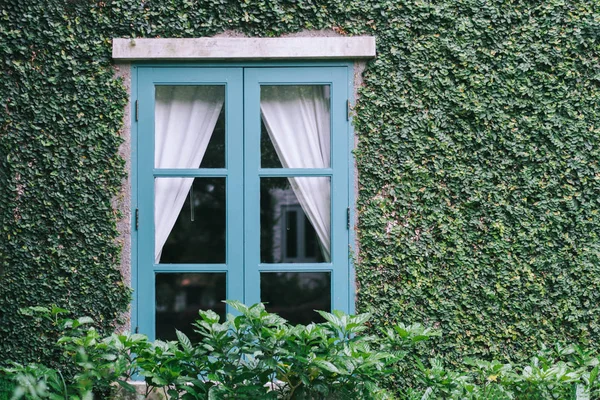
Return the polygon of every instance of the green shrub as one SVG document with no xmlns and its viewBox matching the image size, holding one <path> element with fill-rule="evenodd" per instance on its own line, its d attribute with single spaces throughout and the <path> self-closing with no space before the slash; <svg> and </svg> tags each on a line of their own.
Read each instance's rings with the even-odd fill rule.
<svg viewBox="0 0 600 400">
<path fill-rule="evenodd" d="M 229 304 L 239 315 L 229 315 L 223 324 L 213 311 L 201 311 L 195 327 L 200 339 L 194 344 L 181 332 L 177 331 L 178 341 L 166 342 L 160 341 L 150 342 L 145 335 L 124 333 L 102 337 L 93 326 L 91 318 L 66 319 L 56 322 L 65 334 L 59 339 L 59 346 L 77 367 L 73 379 L 65 379 L 60 370 L 37 364 L 23 365 L 15 363 L 4 370 L 10 373 L 17 384 L 16 398 L 56 397 L 88 400 L 96 390 L 118 385 L 127 391 L 134 391 L 128 381 L 136 373 L 146 381 L 148 390 L 160 390 L 169 399 L 338 399 L 384 399 L 393 397 L 379 386 L 382 379 L 421 342 L 439 333 L 418 325 L 398 325 L 383 331 L 383 338 L 364 335 L 368 314 L 352 316 L 336 311 L 332 313 L 319 312 L 326 322 L 316 324 L 292 326 L 279 316 L 266 312 L 262 303 L 248 307 L 232 300 Z M 41 312 L 44 318 L 52 318 L 63 310 L 57 309 L 49 310 L 39 307 L 29 311 Z"/>
<path fill-rule="evenodd" d="M 6 377 L 4 373 L 0 372 L 0 400 L 10 400 L 11 394 L 13 392 L 14 388 L 14 383 L 7 377 Z"/>
<path fill-rule="evenodd" d="M 222 323 L 213 311 L 200 311 L 198 321 L 194 324 L 200 340 L 194 344 L 182 332 L 177 332 L 178 341 L 149 341 L 145 335 L 127 333 L 102 336 L 91 326 L 92 318 L 58 319 L 65 309 L 34 307 L 25 312 L 53 320 L 63 334 L 58 344 L 64 355 L 75 367 L 76 373 L 72 378 L 66 377 L 63 371 L 38 364 L 23 365 L 14 363 L 12 368 L 4 368 L 16 385 L 15 399 L 55 398 L 77 400 L 109 397 L 119 387 L 126 392 L 132 392 L 133 388 L 128 381 L 135 376 L 146 381 L 147 387 L 146 397 L 153 391 L 159 391 L 168 399 L 399 399 L 538 400 L 586 400 L 600 398 L 600 383 L 598 379 L 600 360 L 595 352 L 579 345 L 545 347 L 527 362 L 506 363 L 469 359 L 458 369 L 447 368 L 439 357 L 423 363 L 417 355 L 421 343 L 441 334 L 437 331 L 418 324 L 408 326 L 401 324 L 381 329 L 378 337 L 365 335 L 368 314 L 353 316 L 335 311 L 331 313 L 320 312 L 326 322 L 317 324 L 292 326 L 279 316 L 266 312 L 262 303 L 249 307 L 237 302 L 227 302 L 237 311 Z M 412 386 L 400 385 L 394 394 L 382 389 L 383 382 L 409 376 L 404 382 L 413 382 Z"/>
<path fill-rule="evenodd" d="M 567 400 L 586 400 L 600 398 L 600 386 L 598 378 L 600 360 L 596 355 L 580 346 L 572 345 L 566 347 L 544 348 L 528 362 L 502 363 L 497 361 L 488 361 L 473 359 L 466 360 L 460 372 L 445 368 L 441 359 L 432 359 L 427 366 L 417 360 L 415 378 L 420 384 L 418 390 L 408 389 L 405 397 L 411 399 L 434 399 L 507 400 L 511 399 L 528 400 L 558 399 Z"/>
</svg>

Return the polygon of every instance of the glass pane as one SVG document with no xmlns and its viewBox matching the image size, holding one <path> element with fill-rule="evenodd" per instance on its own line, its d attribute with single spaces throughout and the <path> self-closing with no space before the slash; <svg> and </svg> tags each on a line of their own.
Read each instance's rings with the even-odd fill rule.
<svg viewBox="0 0 600 400">
<path fill-rule="evenodd" d="M 215 178 L 155 178 L 155 229 L 156 263 L 226 263 L 226 178 L 217 177 Z"/>
<path fill-rule="evenodd" d="M 330 145 L 331 137 L 330 114 L 330 87 L 326 85 L 262 85 L 261 90 L 261 115 L 262 119 L 261 132 L 261 167 L 266 168 L 328 168 L 330 164 Z"/>
<path fill-rule="evenodd" d="M 331 276 L 329 272 L 270 272 L 262 273 L 260 278 L 261 302 L 266 302 L 266 309 L 270 312 L 276 313 L 286 319 L 293 324 L 308 324 L 312 322 L 321 322 L 322 318 L 313 310 L 320 310 L 331 312 Z"/>
<path fill-rule="evenodd" d="M 261 256 L 261 263 L 309 263 L 330 262 L 330 177 L 277 177 L 275 178 L 261 178 L 260 184 Z"/>
<path fill-rule="evenodd" d="M 261 119 L 261 168 L 283 168 L 282 164 L 270 138 L 266 126 L 265 128 L 264 119 Z"/>
<path fill-rule="evenodd" d="M 225 108 L 223 105 L 216 124 L 205 153 L 200 165 L 200 168 L 225 168 Z"/>
<path fill-rule="evenodd" d="M 175 329 L 180 330 L 192 339 L 198 339 L 191 324 L 199 318 L 197 310 L 212 310 L 221 316 L 221 320 L 225 319 L 226 308 L 223 302 L 226 298 L 226 273 L 157 273 L 156 278 L 156 338 L 163 340 L 177 340 Z"/>
<path fill-rule="evenodd" d="M 284 258 L 288 257 L 290 258 L 294 258 L 298 256 L 298 240 L 297 233 L 299 229 L 297 222 L 299 212 L 295 210 L 289 210 L 282 213 L 285 217 L 285 230 L 286 242 Z"/>
<path fill-rule="evenodd" d="M 161 168 L 225 168 L 225 114 L 224 110 L 225 86 L 156 86 L 155 111 L 155 168 Z"/>
</svg>

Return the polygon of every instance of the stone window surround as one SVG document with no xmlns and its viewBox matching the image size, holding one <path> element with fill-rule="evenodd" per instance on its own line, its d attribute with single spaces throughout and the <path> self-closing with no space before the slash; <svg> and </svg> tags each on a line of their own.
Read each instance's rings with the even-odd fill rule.
<svg viewBox="0 0 600 400">
<path fill-rule="evenodd" d="M 206 38 L 114 38 L 112 50 L 116 77 L 121 78 L 131 99 L 131 63 L 138 61 L 223 61 L 259 61 L 263 60 L 276 61 L 326 61 L 345 60 L 354 62 L 354 87 L 353 100 L 357 99 L 357 89 L 362 83 L 362 76 L 367 60 L 376 57 L 375 36 L 341 36 L 333 31 L 303 31 L 286 37 L 270 38 L 258 38 L 240 37 L 235 33 L 227 32 L 221 36 Z M 124 282 L 131 287 L 132 226 L 133 222 L 131 183 L 129 174 L 124 180 L 121 191 L 114 201 L 114 208 L 122 213 L 117 225 L 119 236 L 117 240 L 122 249 L 120 267 Z M 132 103 L 127 103 L 125 110 L 123 122 L 120 134 L 124 141 L 119 152 L 126 162 L 126 171 L 132 171 L 132 150 L 131 133 Z M 130 330 L 130 315 L 128 311 L 123 317 L 124 322 L 120 329 Z M 358 174 L 355 166 L 353 171 L 355 198 L 358 185 Z M 351 241 L 355 241 L 355 250 L 359 250 L 355 236 L 351 231 Z M 354 218 L 352 226 L 356 226 L 356 212 Z M 357 137 L 354 131 L 356 147 Z"/>
</svg>

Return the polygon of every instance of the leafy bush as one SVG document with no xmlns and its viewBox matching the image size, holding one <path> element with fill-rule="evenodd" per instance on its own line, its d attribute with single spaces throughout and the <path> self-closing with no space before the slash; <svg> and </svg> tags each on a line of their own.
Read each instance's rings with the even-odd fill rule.
<svg viewBox="0 0 600 400">
<path fill-rule="evenodd" d="M 316 324 L 291 326 L 282 317 L 266 312 L 262 303 L 248 307 L 235 301 L 227 303 L 237 311 L 221 323 L 217 314 L 211 311 L 200 311 L 195 327 L 200 339 L 195 344 L 183 333 L 177 332 L 178 341 L 149 341 L 145 335 L 125 333 L 102 337 L 92 325 L 92 318 L 58 319 L 66 311 L 59 308 L 34 307 L 26 311 L 53 321 L 64 333 L 58 343 L 66 359 L 75 365 L 76 374 L 71 378 L 65 377 L 64 371 L 37 364 L 23 365 L 15 363 L 3 371 L 10 374 L 17 387 L 13 399 L 36 399 L 40 398 L 86 400 L 114 395 L 118 387 L 126 393 L 135 391 L 129 381 L 134 377 L 145 380 L 146 387 L 145 399 L 154 391 L 161 392 L 168 399 L 384 399 L 398 398 L 413 400 L 441 399 L 496 400 L 518 399 L 523 400 L 561 399 L 586 400 L 600 398 L 599 359 L 597 354 L 578 345 L 545 347 L 526 363 L 505 363 L 473 359 L 466 359 L 461 370 L 448 369 L 438 357 L 423 363 L 417 355 L 418 344 L 440 335 L 439 331 L 417 324 L 407 325 L 400 324 L 380 330 L 380 336 L 365 335 L 368 313 L 352 316 L 336 311 L 332 313 L 319 312 L 327 322 Z M 414 384 L 401 386 L 395 394 L 382 389 L 385 382 L 409 375 Z"/>
<path fill-rule="evenodd" d="M 380 387 L 379 383 L 417 344 L 439 333 L 418 325 L 398 325 L 383 331 L 383 339 L 362 335 L 366 328 L 367 314 L 353 316 L 337 311 L 330 313 L 320 312 L 326 323 L 292 326 L 279 316 L 266 312 L 262 303 L 249 307 L 234 301 L 228 303 L 239 315 L 229 315 L 222 324 L 217 314 L 211 311 L 200 311 L 200 319 L 194 324 L 200 339 L 198 343 L 192 343 L 186 335 L 177 331 L 178 341 L 164 342 L 158 340 L 152 343 L 145 335 L 125 333 L 101 337 L 89 318 L 65 319 L 56 322 L 66 333 L 59 341 L 59 345 L 76 366 L 77 372 L 72 380 L 65 379 L 60 370 L 36 364 L 24 365 L 15 363 L 11 368 L 6 368 L 18 385 L 14 398 L 49 398 L 90 399 L 98 389 L 120 386 L 123 390 L 133 392 L 134 388 L 128 382 L 136 372 L 147 384 L 147 395 L 154 390 L 160 390 L 169 399 L 313 399 L 328 398 L 383 399 L 393 397 Z M 35 308 L 47 318 L 53 318 L 64 310 Z"/>
<path fill-rule="evenodd" d="M 0 400 L 9 400 L 12 392 L 14 388 L 14 386 L 13 382 L 6 377 L 4 375 L 1 371 L 0 373 Z"/>
<path fill-rule="evenodd" d="M 579 345 L 550 348 L 544 348 L 526 364 L 466 359 L 464 370 L 459 372 L 446 369 L 440 359 L 430 360 L 428 367 L 417 361 L 417 371 L 415 375 L 420 382 L 420 390 L 409 390 L 405 397 L 412 399 L 459 399 L 482 400 L 489 399 L 500 400 L 517 399 L 522 400 L 561 399 L 586 400 L 600 398 L 600 385 L 598 381 L 599 358 Z"/>
</svg>

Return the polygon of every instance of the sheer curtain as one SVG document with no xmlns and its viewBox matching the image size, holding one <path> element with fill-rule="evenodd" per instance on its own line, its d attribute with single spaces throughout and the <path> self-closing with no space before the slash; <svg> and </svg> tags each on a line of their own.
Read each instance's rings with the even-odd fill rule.
<svg viewBox="0 0 600 400">
<path fill-rule="evenodd" d="M 199 168 L 224 103 L 224 86 L 157 86 L 156 91 L 155 114 L 155 168 Z M 194 178 L 157 178 L 155 184 L 155 263 L 159 263 L 163 247 L 173 227 L 184 204 L 193 182 Z"/>
<path fill-rule="evenodd" d="M 330 109 L 329 86 L 261 86 L 261 112 L 264 123 L 277 154 L 284 168 L 330 168 Z M 288 179 L 303 210 L 316 231 L 325 261 L 330 262 L 330 179 L 326 177 L 297 177 Z"/>
</svg>

